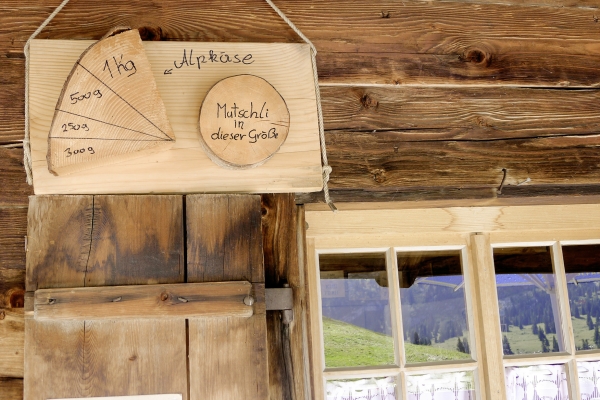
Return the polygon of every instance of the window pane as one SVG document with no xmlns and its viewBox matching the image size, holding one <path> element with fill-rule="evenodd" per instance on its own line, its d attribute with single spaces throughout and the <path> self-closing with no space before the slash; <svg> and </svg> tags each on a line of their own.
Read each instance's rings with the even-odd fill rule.
<svg viewBox="0 0 600 400">
<path fill-rule="evenodd" d="M 407 382 L 408 400 L 420 400 L 424 399 L 441 400 L 476 400 L 473 372 L 469 371 L 467 372 L 453 372 L 432 374 L 416 375 L 408 375 L 406 378 Z"/>
<path fill-rule="evenodd" d="M 386 377 L 382 378 L 355 379 L 351 380 L 337 380 L 327 381 L 326 391 L 327 395 L 327 400 L 396 400 L 396 395 L 395 391 L 396 385 L 396 380 L 392 377 Z"/>
<path fill-rule="evenodd" d="M 600 320 L 600 245 L 579 245 L 575 246 L 563 246 L 563 253 L 567 283 L 572 326 L 577 350 L 587 350 L 600 348 Z"/>
<path fill-rule="evenodd" d="M 503 349 L 504 355 L 520 354 L 528 354 L 563 351 L 563 343 L 558 323 L 559 319 L 559 309 L 556 296 L 555 281 L 549 247 L 527 247 L 525 248 L 494 248 L 494 260 L 501 327 L 503 338 Z"/>
<path fill-rule="evenodd" d="M 459 251 L 432 251 L 428 252 L 415 252 L 397 253 L 401 302 L 401 310 L 405 343 L 405 351 L 407 363 L 429 362 L 447 360 L 470 359 L 470 348 L 461 260 Z"/>
<path fill-rule="evenodd" d="M 505 372 L 507 395 L 507 400 L 568 400 L 569 398 L 565 369 L 564 365 L 542 365 L 540 366 L 518 367 L 509 367 L 505 368 Z"/>
<path fill-rule="evenodd" d="M 389 303 L 389 293 L 385 259 L 385 254 L 336 254 L 334 255 L 320 255 L 319 260 L 321 279 L 321 288 L 325 361 L 326 367 L 350 367 L 357 366 L 390 365 L 395 363 Z"/>
<path fill-rule="evenodd" d="M 600 398 L 600 361 L 595 361 L 591 362 L 577 362 L 580 391 L 582 400 L 591 400 Z"/>
</svg>

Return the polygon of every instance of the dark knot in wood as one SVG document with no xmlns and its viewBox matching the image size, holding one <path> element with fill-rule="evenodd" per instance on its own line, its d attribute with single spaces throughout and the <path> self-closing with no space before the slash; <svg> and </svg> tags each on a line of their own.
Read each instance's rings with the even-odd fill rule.
<svg viewBox="0 0 600 400">
<path fill-rule="evenodd" d="M 163 30 L 159 27 L 139 27 L 138 29 L 141 39 L 147 41 L 158 41 L 166 39 L 163 35 Z"/>
<path fill-rule="evenodd" d="M 19 289 L 14 291 L 10 294 L 9 302 L 11 307 L 12 308 L 23 308 L 24 306 L 24 294 L 25 294 L 24 290 Z"/>
<path fill-rule="evenodd" d="M 390 18 L 390 13 L 389 11 L 383 12 L 385 11 L 381 11 L 381 18 L 385 18 L 386 19 Z"/>
<path fill-rule="evenodd" d="M 378 106 L 378 101 L 368 94 L 364 94 L 360 99 L 361 105 L 362 103 L 363 108 L 368 109 L 376 109 Z"/>
<path fill-rule="evenodd" d="M 370 172 L 374 181 L 378 183 L 383 183 L 387 180 L 386 175 L 386 171 L 383 169 L 373 169 L 375 170 L 371 170 Z"/>
<path fill-rule="evenodd" d="M 4 310 L 3 310 L 1 311 L 0 312 L 0 320 L 6 319 L 5 318 L 6 314 Z"/>
<path fill-rule="evenodd" d="M 162 293 L 161 293 L 160 297 L 161 301 L 165 301 L 168 300 L 169 296 L 168 293 L 164 292 Z"/>
<path fill-rule="evenodd" d="M 469 63 L 484 67 L 490 67 L 492 60 L 492 56 L 490 53 L 480 49 L 475 48 L 469 49 L 459 56 L 459 60 L 466 63 Z"/>
<path fill-rule="evenodd" d="M 56 299 L 52 298 L 49 298 L 51 299 L 48 299 L 48 304 L 52 305 L 56 303 Z"/>
</svg>

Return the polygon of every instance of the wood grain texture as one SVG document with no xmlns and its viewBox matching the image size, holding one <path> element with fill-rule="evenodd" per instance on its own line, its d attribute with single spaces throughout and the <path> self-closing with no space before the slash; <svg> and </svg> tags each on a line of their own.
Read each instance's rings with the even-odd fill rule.
<svg viewBox="0 0 600 400">
<path fill-rule="evenodd" d="M 196 282 L 213 282 L 231 280 L 246 280 L 256 284 L 264 281 L 261 229 L 261 218 L 260 197 L 255 195 L 187 195 L 186 200 L 186 216 L 188 244 L 187 249 L 187 281 L 191 283 Z"/>
<path fill-rule="evenodd" d="M 130 284 L 174 283 L 183 281 L 183 241 L 182 196 L 37 196 L 31 198 L 28 228 L 29 244 L 27 262 L 28 290 L 55 287 L 102 286 Z"/>
<path fill-rule="evenodd" d="M 0 377 L 11 377 L 22 378 L 24 373 L 24 312 L 23 308 L 0 308 Z M 3 384 L 0 381 L 0 390 Z"/>
<path fill-rule="evenodd" d="M 64 84 L 57 102 L 48 137 L 47 163 L 49 171 L 55 175 L 63 175 L 141 157 L 145 154 L 167 150 L 174 144 L 175 139 L 146 54 L 137 30 L 128 30 L 102 39 L 85 50 L 72 68 Z"/>
<path fill-rule="evenodd" d="M 37 321 L 54 320 L 112 320 L 143 319 L 225 316 L 240 317 L 250 317 L 253 313 L 252 307 L 244 304 L 244 298 L 252 293 L 252 285 L 246 281 L 232 282 L 159 285 L 138 285 L 61 289 L 40 289 L 35 292 L 34 317 Z"/>
<path fill-rule="evenodd" d="M 25 237 L 27 233 L 27 208 L 23 207 L 16 208 L 12 207 L 9 208 L 0 206 L 0 232 L 2 232 L 0 236 L 0 247 L 2 250 L 0 253 L 0 269 L 17 269 L 25 271 Z"/>
<path fill-rule="evenodd" d="M 376 131 L 380 135 L 388 134 L 403 142 L 440 141 L 447 140 L 495 140 L 513 138 L 534 138 L 564 135 L 598 135 L 600 124 L 597 117 L 599 111 L 600 90 L 595 89 L 576 91 L 553 89 L 495 88 L 467 87 L 370 87 L 326 86 L 321 89 L 325 128 L 330 131 L 371 132 Z"/>
<path fill-rule="evenodd" d="M 13 269 L 0 269 L 0 308 L 22 308 L 24 305 L 25 281 L 25 270 L 20 267 Z"/>
<path fill-rule="evenodd" d="M 264 280 L 262 248 L 260 196 L 248 195 L 187 195 L 186 200 L 186 217 L 188 245 L 187 282 L 208 282 L 220 280 L 247 280 L 260 285 L 255 292 L 255 316 L 245 319 L 228 317 L 207 319 L 189 318 L 190 399 L 218 398 L 223 399 L 265 399 L 269 397 L 266 321 L 264 307 L 264 296 L 259 293 Z"/>
<path fill-rule="evenodd" d="M 474 187 L 489 186 L 499 188 L 503 178 L 503 169 L 508 170 L 504 185 L 585 184 L 594 184 L 600 179 L 596 161 L 596 152 L 600 143 L 597 136 L 576 136 L 480 141 L 457 141 L 453 140 L 426 142 L 404 142 L 400 140 L 401 134 L 394 132 L 367 132 L 331 131 L 326 134 L 329 162 L 333 169 L 329 185 L 333 189 L 356 189 L 427 187 Z"/>
<path fill-rule="evenodd" d="M 585 185 L 568 184 L 564 185 L 507 185 L 503 187 L 502 192 L 498 194 L 498 186 L 468 187 L 418 187 L 414 188 L 368 189 L 330 190 L 331 199 L 338 204 L 344 202 L 362 203 L 381 202 L 409 202 L 424 201 L 435 204 L 434 206 L 447 205 L 451 202 L 458 204 L 486 205 L 499 201 L 508 204 L 559 204 L 560 202 L 568 204 L 576 202 L 583 203 L 595 202 L 600 194 L 600 187 L 593 184 Z M 324 196 L 322 192 L 315 193 L 296 193 L 296 200 L 297 204 L 319 203 L 328 208 L 324 202 Z"/>
<path fill-rule="evenodd" d="M 23 400 L 23 379 L 15 378 L 0 378 L 0 400 Z"/>
<path fill-rule="evenodd" d="M 305 348 L 303 335 L 306 331 L 305 311 L 306 305 L 304 276 L 299 264 L 298 251 L 297 232 L 300 216 L 292 194 L 266 194 L 261 196 L 262 214 L 263 249 L 265 269 L 265 280 L 267 287 L 277 288 L 289 283 L 294 292 L 293 321 L 288 328 L 284 326 L 280 312 L 267 312 L 267 321 L 270 392 L 270 399 L 304 399 L 307 395 L 306 389 L 311 384 L 307 380 L 305 368 Z M 284 353 L 285 340 L 290 342 L 291 364 L 286 364 Z"/>
<path fill-rule="evenodd" d="M 26 207 L 28 203 L 27 195 L 28 196 L 33 194 L 33 188 L 26 183 L 26 177 L 23 165 L 23 149 L 12 149 L 0 148 L 0 170 L 3 172 L 0 175 L 0 184 L 3 189 L 0 193 L 0 207 L 7 206 L 15 206 Z M 22 140 L 22 131 L 19 138 Z"/>
<path fill-rule="evenodd" d="M 28 244 L 26 266 L 26 273 L 27 277 L 26 286 L 27 291 L 34 291 L 38 289 L 54 287 L 73 287 L 84 286 L 86 269 L 89 261 L 90 245 L 92 234 L 92 222 L 94 213 L 92 196 L 31 196 L 28 213 Z"/>
<path fill-rule="evenodd" d="M 379 0 L 367 3 L 354 0 L 332 10 L 332 5 L 328 0 L 312 1 L 282 2 L 278 5 L 317 46 L 320 78 L 325 82 L 340 83 L 374 83 L 463 83 L 549 85 L 592 85 L 598 83 L 598 67 L 595 61 L 600 50 L 594 43 L 600 32 L 594 17 L 598 14 L 597 3 L 589 0 L 577 3 L 580 7 L 560 7 L 574 2 L 551 0 L 519 0 L 503 5 L 480 0 L 474 3 L 437 1 L 425 2 Z M 300 42 L 292 30 L 265 4 L 256 0 L 246 0 L 233 7 L 219 1 L 179 3 L 171 1 L 155 5 L 136 4 L 126 8 L 116 0 L 99 3 L 89 0 L 65 7 L 40 37 L 79 39 L 98 39 L 112 26 L 144 27 L 151 39 L 248 42 Z M 7 29 L 0 33 L 0 42 L 14 42 L 9 47 L 19 49 L 32 31 L 40 24 L 56 2 L 46 2 L 21 10 L 8 6 L 4 23 Z M 20 24 L 18 33 L 14 32 L 16 24 Z"/>
<path fill-rule="evenodd" d="M 86 321 L 51 321 L 39 322 L 29 319 L 26 323 L 26 344 L 25 399 L 37 399 L 102 396 L 167 393 L 183 393 L 186 399 L 187 387 L 185 356 L 185 324 L 184 320 L 162 321 L 154 320 L 112 321 L 97 323 Z M 158 343 L 169 343 L 160 347 Z"/>
<path fill-rule="evenodd" d="M 92 241 L 89 252 L 85 277 L 85 286 L 134 285 L 183 282 L 184 268 L 183 200 L 181 196 L 175 195 L 158 196 L 149 195 L 145 196 L 94 196 L 94 211 Z"/>
<path fill-rule="evenodd" d="M 153 42 L 142 42 L 176 139 L 172 148 L 132 160 L 128 160 L 63 176 L 54 176 L 49 172 L 47 163 L 48 137 L 55 109 L 54 99 L 60 98 L 64 82 L 81 53 L 93 41 L 57 40 L 33 40 L 31 47 L 29 76 L 31 139 L 34 188 L 36 194 L 95 193 L 150 193 L 229 192 L 261 193 L 265 191 L 288 192 L 292 189 L 308 191 L 321 189 L 322 185 L 317 113 L 315 102 L 316 97 L 309 45 L 303 44 L 268 43 L 264 44 Z M 289 111 L 292 123 L 286 140 L 269 161 L 261 167 L 242 170 L 225 169 L 212 162 L 202 149 L 198 137 L 198 111 L 206 94 L 215 83 L 227 77 L 241 74 L 257 75 L 264 78 L 281 94 Z M 83 126 L 84 120 L 78 120 L 70 113 L 69 120 L 61 120 L 63 124 L 74 123 Z M 86 137 L 84 150 L 88 148 L 90 137 Z M 96 63 L 96 69 L 102 71 L 102 66 Z"/>
</svg>

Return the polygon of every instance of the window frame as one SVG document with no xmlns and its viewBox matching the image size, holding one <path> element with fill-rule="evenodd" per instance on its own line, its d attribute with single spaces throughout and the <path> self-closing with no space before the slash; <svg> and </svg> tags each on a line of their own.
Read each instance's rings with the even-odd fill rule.
<svg viewBox="0 0 600 400">
<path fill-rule="evenodd" d="M 511 205 L 471 207 L 425 207 L 421 204 L 386 203 L 382 204 L 341 204 L 339 212 L 333 213 L 317 205 L 306 206 L 306 261 L 309 299 L 310 370 L 313 377 L 315 399 L 324 399 L 326 378 L 352 378 L 395 375 L 400 389 L 399 398 L 406 399 L 406 374 L 474 370 L 475 383 L 478 399 L 495 400 L 506 397 L 504 367 L 509 366 L 555 363 L 565 364 L 571 399 L 580 398 L 577 365 L 578 361 L 600 360 L 600 349 L 576 353 L 568 303 L 568 294 L 561 245 L 600 244 L 600 204 Z M 324 362 L 318 258 L 319 254 L 358 252 L 385 252 L 389 279 L 397 280 L 397 251 L 461 249 L 472 361 L 412 364 L 404 364 L 403 337 L 396 338 L 398 366 L 339 369 L 326 369 Z M 502 343 L 493 258 L 493 248 L 526 246 L 549 245 L 553 262 L 564 343 L 564 352 L 505 357 L 502 352 Z M 390 306 L 395 332 L 402 332 L 398 285 L 390 285 Z"/>
</svg>

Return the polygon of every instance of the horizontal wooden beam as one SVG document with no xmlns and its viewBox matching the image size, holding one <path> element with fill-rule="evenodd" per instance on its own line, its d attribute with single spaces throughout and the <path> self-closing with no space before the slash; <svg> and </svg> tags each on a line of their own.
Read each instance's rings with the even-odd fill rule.
<svg viewBox="0 0 600 400">
<path fill-rule="evenodd" d="M 246 297 L 252 295 L 253 299 L 260 298 L 264 299 L 264 294 L 253 294 L 253 286 L 245 281 L 226 282 L 129 286 L 97 287 L 62 289 L 43 289 L 35 291 L 34 304 L 34 319 L 39 320 L 77 320 L 122 319 L 173 318 L 223 316 L 248 317 L 253 315 L 252 303 L 245 304 Z"/>
<path fill-rule="evenodd" d="M 366 2 L 358 0 L 346 1 L 341 8 L 328 0 L 301 0 L 282 2 L 277 4 L 316 46 L 320 80 L 329 83 L 428 84 L 466 84 L 549 86 L 589 86 L 599 83 L 600 66 L 597 62 L 600 49 L 595 43 L 600 37 L 597 21 L 597 3 L 592 0 L 577 1 L 581 8 L 561 7 L 574 1 L 540 0 L 514 0 L 507 4 L 483 0 L 469 4 L 462 1 L 437 1 L 433 2 L 380 0 Z M 273 11 L 266 3 L 255 0 L 238 1 L 234 6 L 217 0 L 180 2 L 176 0 L 163 0 L 159 7 L 141 2 L 125 5 L 114 0 L 108 1 L 82 0 L 64 7 L 39 37 L 67 39 L 98 39 L 114 26 L 143 27 L 143 38 L 153 40 L 186 40 L 224 42 L 300 42 L 299 38 Z M 55 2 L 45 1 L 23 3 L 13 0 L 3 3 L 0 13 L 0 43 L 5 43 L 5 55 L 17 58 L 31 32 L 40 25 L 55 6 Z"/>
</svg>

